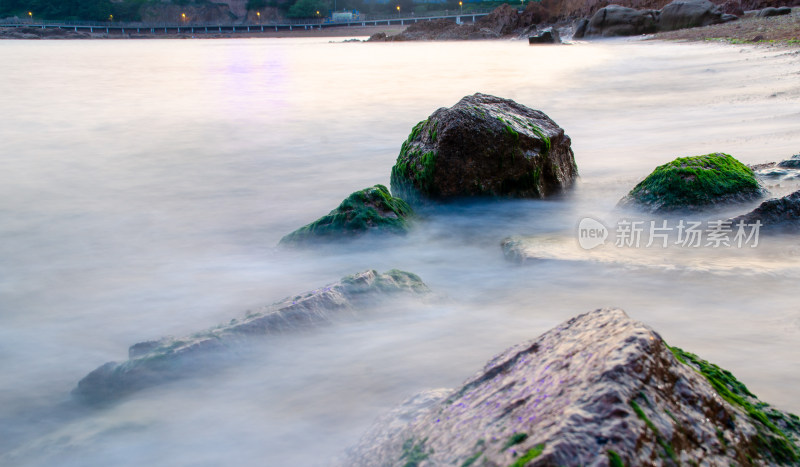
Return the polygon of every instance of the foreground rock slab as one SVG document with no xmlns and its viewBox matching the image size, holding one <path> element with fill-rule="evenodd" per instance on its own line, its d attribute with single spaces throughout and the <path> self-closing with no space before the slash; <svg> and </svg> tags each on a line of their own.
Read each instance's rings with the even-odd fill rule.
<svg viewBox="0 0 800 467">
<path fill-rule="evenodd" d="M 578 174 L 570 139 L 561 128 L 543 112 L 526 107 L 510 100 L 479 93 L 464 98 L 451 108 L 440 108 L 426 120 L 417 124 L 403 145 L 391 175 L 391 190 L 394 195 L 412 202 L 423 200 L 441 200 L 475 196 L 500 197 L 542 198 L 558 193 L 571 186 Z"/>
<path fill-rule="evenodd" d="M 799 418 L 762 403 L 730 373 L 687 352 L 667 345 L 658 333 L 617 309 L 602 309 L 575 317 L 532 341 L 511 348 L 491 360 L 485 367 L 455 391 L 422 393 L 379 421 L 351 451 L 343 465 L 356 466 L 462 466 L 649 465 L 739 465 L 794 464 L 798 461 Z"/>
<path fill-rule="evenodd" d="M 79 382 L 72 394 L 80 401 L 91 404 L 109 402 L 138 390 L 207 370 L 219 363 L 207 358 L 249 337 L 277 334 L 320 326 L 375 303 L 377 299 L 399 293 L 417 295 L 429 293 L 429 289 L 417 275 L 395 269 L 382 274 L 372 269 L 364 272 L 344 277 L 340 281 L 312 291 L 288 298 L 258 310 L 249 312 L 242 318 L 232 320 L 227 324 L 179 338 L 168 337 L 157 340 L 138 343 L 129 348 L 129 360 L 121 363 L 108 362 L 90 373 Z"/>
<path fill-rule="evenodd" d="M 355 238 L 370 232 L 376 233 L 405 234 L 409 228 L 409 218 L 414 214 L 411 208 L 403 199 L 392 197 L 388 189 L 382 185 L 376 185 L 353 193 L 335 209 L 325 216 L 283 237 L 279 244 L 285 246 L 294 246 L 307 244 L 315 242 Z"/>
<path fill-rule="evenodd" d="M 620 206 L 628 206 L 637 207 L 652 212 L 689 211 L 698 211 L 717 205 L 752 200 L 761 196 L 763 191 L 752 169 L 743 164 L 728 154 L 714 153 L 701 156 L 678 158 L 671 162 L 658 167 L 644 180 L 631 190 L 620 202 Z"/>
</svg>

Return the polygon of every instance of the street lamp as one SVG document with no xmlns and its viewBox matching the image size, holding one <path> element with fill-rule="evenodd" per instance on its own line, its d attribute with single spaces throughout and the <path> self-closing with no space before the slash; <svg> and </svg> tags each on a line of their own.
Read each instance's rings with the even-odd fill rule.
<svg viewBox="0 0 800 467">
<path fill-rule="evenodd" d="M 32 12 L 29 11 L 28 13 L 31 23 L 32 21 Z"/>
<path fill-rule="evenodd" d="M 184 13 L 181 14 L 182 20 L 182 22 L 185 23 L 186 21 L 186 14 Z"/>
<path fill-rule="evenodd" d="M 261 23 L 261 16 L 260 12 L 261 11 L 257 12 L 257 16 L 259 24 Z"/>
<path fill-rule="evenodd" d="M 400 13 L 400 5 L 397 5 L 396 10 L 397 8 L 398 15 L 399 17 Z"/>
<path fill-rule="evenodd" d="M 463 1 L 459 1 L 460 13 L 463 14 Z"/>
<path fill-rule="evenodd" d="M 109 17 L 109 21 L 112 22 L 113 22 L 113 14 L 110 14 Z"/>
</svg>

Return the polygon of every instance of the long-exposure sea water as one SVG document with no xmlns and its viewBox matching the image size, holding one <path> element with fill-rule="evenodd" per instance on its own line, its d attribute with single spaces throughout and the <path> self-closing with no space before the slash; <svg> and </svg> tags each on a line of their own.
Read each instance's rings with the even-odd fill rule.
<svg viewBox="0 0 800 467">
<path fill-rule="evenodd" d="M 616 202 L 656 166 L 680 156 L 728 152 L 747 164 L 779 160 L 800 152 L 800 61 L 796 52 L 715 44 L 614 41 L 534 48 L 521 41 L 417 43 L 333 43 L 326 39 L 253 39 L 200 41 L 0 41 L 2 108 L 0 123 L 0 461 L 2 465 L 116 466 L 161 465 L 324 465 L 358 437 L 376 417 L 419 390 L 456 386 L 506 347 L 534 337 L 578 313 L 613 305 L 655 328 L 668 341 L 731 370 L 758 396 L 786 410 L 800 413 L 800 313 L 796 296 L 800 248 L 791 237 L 765 237 L 751 255 L 727 258 L 717 250 L 700 248 L 679 264 L 669 255 L 652 262 L 653 251 L 611 253 L 610 261 L 586 261 L 558 248 L 575 240 L 575 228 L 584 216 L 614 221 Z M 447 205 L 428 211 L 406 238 L 371 240 L 307 251 L 276 250 L 280 237 L 328 212 L 352 191 L 389 181 L 390 170 L 411 127 L 434 111 L 474 92 L 494 94 L 546 112 L 570 135 L 582 179 L 570 193 L 552 200 L 480 201 Z M 398 268 L 418 273 L 436 293 L 435 301 L 396 300 L 348 321 L 307 332 L 270 337 L 225 370 L 143 391 L 103 409 L 74 409 L 69 393 L 83 376 L 105 362 L 125 360 L 130 344 L 167 335 L 186 335 L 243 315 L 245 311 L 370 268 Z M 513 235 L 555 239 L 544 261 L 518 265 L 504 259 L 500 243 Z M 777 196 L 795 187 L 783 181 L 767 186 Z M 722 213 L 731 215 L 748 211 L 756 202 Z"/>
</svg>

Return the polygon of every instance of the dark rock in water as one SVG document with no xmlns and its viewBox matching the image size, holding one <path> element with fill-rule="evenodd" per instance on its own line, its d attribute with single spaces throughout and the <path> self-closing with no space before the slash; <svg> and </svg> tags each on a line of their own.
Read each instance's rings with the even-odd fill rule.
<svg viewBox="0 0 800 467">
<path fill-rule="evenodd" d="M 585 37 L 599 36 L 606 37 L 639 35 L 657 32 L 657 28 L 659 12 L 654 10 L 638 10 L 617 5 L 609 5 L 597 11 L 590 20 L 586 29 Z"/>
<path fill-rule="evenodd" d="M 786 160 L 782 161 L 777 164 L 777 167 L 784 168 L 796 169 L 800 169 L 800 154 L 795 155 L 791 157 L 793 158 Z"/>
<path fill-rule="evenodd" d="M 697 211 L 719 204 L 751 200 L 760 197 L 763 192 L 752 170 L 728 154 L 715 153 L 707 155 L 681 158 L 656 168 L 645 180 L 640 183 L 624 198 L 619 202 L 620 206 L 636 206 L 652 212 L 687 211 Z"/>
<path fill-rule="evenodd" d="M 122 363 L 108 362 L 90 373 L 79 382 L 72 394 L 84 403 L 93 404 L 109 402 L 141 389 L 213 369 L 220 363 L 211 359 L 221 350 L 232 346 L 250 336 L 261 336 L 305 329 L 329 323 L 338 317 L 352 313 L 373 303 L 376 299 L 398 293 L 417 295 L 430 292 L 428 288 L 416 274 L 393 269 L 381 275 L 372 269 L 364 272 L 345 277 L 338 282 L 310 292 L 288 298 L 258 310 L 249 312 L 242 318 L 232 320 L 226 324 L 181 338 L 170 337 L 135 344 L 129 350 L 129 360 Z"/>
<path fill-rule="evenodd" d="M 787 15 L 791 14 L 791 7 L 768 7 L 763 9 L 758 12 L 757 17 L 770 17 L 774 16 Z"/>
<path fill-rule="evenodd" d="M 705 26 L 724 22 L 722 11 L 714 4 L 707 0 L 676 0 L 661 8 L 658 23 L 658 27 L 660 31 L 670 31 L 687 28 Z"/>
<path fill-rule="evenodd" d="M 382 32 L 378 32 L 370 36 L 367 41 L 370 42 L 379 42 L 386 41 L 387 37 L 386 33 Z"/>
<path fill-rule="evenodd" d="M 573 35 L 573 39 L 580 39 L 584 37 L 586 33 L 589 24 L 589 20 L 584 18 L 576 21 L 575 26 L 575 31 Z"/>
<path fill-rule="evenodd" d="M 760 221 L 763 230 L 776 231 L 795 232 L 800 231 L 800 190 L 793 193 L 782 198 L 776 198 L 765 201 L 755 209 L 749 213 L 729 220 L 735 226 L 741 222 L 747 225 L 753 225 Z"/>
<path fill-rule="evenodd" d="M 454 107 L 438 109 L 426 120 L 416 125 L 403 145 L 391 175 L 392 194 L 410 201 L 440 200 L 475 196 L 541 198 L 560 192 L 571 185 L 578 174 L 569 138 L 560 127 L 541 111 L 530 109 L 513 101 L 483 94 L 464 97 Z"/>
<path fill-rule="evenodd" d="M 327 215 L 283 237 L 280 242 L 281 245 L 294 245 L 305 244 L 323 240 L 331 240 L 357 237 L 370 231 L 374 232 L 396 234 L 404 234 L 409 230 L 408 219 L 414 214 L 409 205 L 401 199 L 392 196 L 384 185 L 377 185 L 353 193 L 336 208 Z"/>
<path fill-rule="evenodd" d="M 557 31 L 553 28 L 548 28 L 543 30 L 537 34 L 529 37 L 529 44 L 557 44 L 561 43 L 560 37 Z"/>
<path fill-rule="evenodd" d="M 454 392 L 429 392 L 415 397 L 376 424 L 349 453 L 342 466 L 449 465 L 460 466 L 657 465 L 736 465 L 797 464 L 800 453 L 797 446 L 800 435 L 800 419 L 760 401 L 729 372 L 688 352 L 667 345 L 656 331 L 628 317 L 622 310 L 602 309 L 573 318 L 534 340 L 505 350 Z"/>
</svg>

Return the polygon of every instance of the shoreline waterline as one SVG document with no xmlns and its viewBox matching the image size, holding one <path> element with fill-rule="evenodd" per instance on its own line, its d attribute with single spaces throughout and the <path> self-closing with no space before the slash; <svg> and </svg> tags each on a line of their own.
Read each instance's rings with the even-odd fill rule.
<svg viewBox="0 0 800 467">
<path fill-rule="evenodd" d="M 185 465 L 200 461 L 220 464 L 319 465 L 356 440 L 376 416 L 420 390 L 456 386 L 499 351 L 537 336 L 575 314 L 614 305 L 659 331 L 665 340 L 730 370 L 763 400 L 793 412 L 800 411 L 800 320 L 794 295 L 800 252 L 791 240 L 779 239 L 747 260 L 759 266 L 718 274 L 726 266 L 678 270 L 633 264 L 618 254 L 611 263 L 570 261 L 564 255 L 523 267 L 504 260 L 500 244 L 507 237 L 543 235 L 568 244 L 581 217 L 617 220 L 616 202 L 656 166 L 678 157 L 724 151 L 749 164 L 788 158 L 800 148 L 796 123 L 800 65 L 783 51 L 721 45 L 616 40 L 557 47 L 532 47 L 516 41 L 397 43 L 380 48 L 338 46 L 318 38 L 256 41 L 147 41 L 75 43 L 6 42 L 0 54 L 6 64 L 0 87 L 10 89 L 0 131 L 7 152 L 0 165 L 8 180 L 0 189 L 0 298 L 0 365 L 9 377 L 0 382 L 0 405 L 13 446 L 0 442 L 0 461 L 21 465 Z M 428 212 L 406 237 L 306 251 L 275 250 L 279 238 L 327 213 L 353 191 L 389 181 L 391 168 L 412 127 L 436 110 L 481 90 L 546 112 L 571 137 L 581 179 L 569 194 L 550 200 L 480 201 L 442 206 Z M 442 299 L 429 303 L 397 302 L 378 307 L 349 322 L 296 336 L 279 336 L 256 345 L 255 357 L 217 374 L 143 392 L 107 410 L 54 417 L 41 424 L 30 418 L 65 400 L 81 377 L 106 362 L 125 360 L 129 345 L 169 335 L 185 335 L 226 322 L 256 308 L 369 268 L 416 272 Z M 701 250 L 688 258 L 694 263 L 715 262 L 715 256 Z"/>
</svg>

